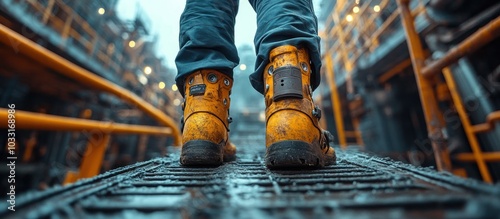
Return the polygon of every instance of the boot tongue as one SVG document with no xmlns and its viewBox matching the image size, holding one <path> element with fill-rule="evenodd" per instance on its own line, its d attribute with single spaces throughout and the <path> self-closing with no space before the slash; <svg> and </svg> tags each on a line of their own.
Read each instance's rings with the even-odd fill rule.
<svg viewBox="0 0 500 219">
<path fill-rule="evenodd" d="M 195 74 L 193 81 L 193 85 L 204 84 L 203 79 L 203 78 L 202 74 L 197 74 L 196 76 Z"/>
</svg>

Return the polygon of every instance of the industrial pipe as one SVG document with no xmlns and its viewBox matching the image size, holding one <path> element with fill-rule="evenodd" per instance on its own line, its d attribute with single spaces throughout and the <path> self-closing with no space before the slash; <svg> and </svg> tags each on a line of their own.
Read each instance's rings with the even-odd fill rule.
<svg viewBox="0 0 500 219">
<path fill-rule="evenodd" d="M 478 49 L 484 46 L 500 36 L 500 17 L 498 17 L 480 29 L 456 46 L 450 49 L 444 56 L 428 65 L 422 69 L 422 74 L 426 77 L 430 77 L 439 73 L 440 73 L 443 68 L 448 66 L 455 62 L 459 59 L 474 52 Z"/>
</svg>

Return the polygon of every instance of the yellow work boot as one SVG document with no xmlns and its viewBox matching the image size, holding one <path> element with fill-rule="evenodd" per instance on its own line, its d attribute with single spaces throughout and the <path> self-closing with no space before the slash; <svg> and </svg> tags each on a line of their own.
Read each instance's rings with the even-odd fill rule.
<svg viewBox="0 0 500 219">
<path fill-rule="evenodd" d="M 182 139 L 183 145 L 180 160 L 181 164 L 186 165 L 219 165 L 226 161 L 234 159 L 236 150 L 235 146 L 229 142 L 229 124 L 232 120 L 229 114 L 230 99 L 229 97 L 231 89 L 233 83 L 231 78 L 215 70 L 201 70 L 191 74 L 186 78 L 185 87 L 185 101 L 182 106 L 184 111 L 183 118 Z"/>
<path fill-rule="evenodd" d="M 312 69 L 310 65 L 308 51 L 304 48 L 298 48 L 294 46 L 281 46 L 274 49 L 270 52 L 270 63 L 266 66 L 264 74 L 265 90 L 266 116 L 266 154 L 265 159 L 266 165 L 270 168 L 303 167 L 321 167 L 327 165 L 334 164 L 336 159 L 335 151 L 329 144 L 333 137 L 330 133 L 321 129 L 318 124 L 321 114 L 320 109 L 313 104 L 312 97 L 312 89 L 310 85 L 310 77 Z"/>
</svg>

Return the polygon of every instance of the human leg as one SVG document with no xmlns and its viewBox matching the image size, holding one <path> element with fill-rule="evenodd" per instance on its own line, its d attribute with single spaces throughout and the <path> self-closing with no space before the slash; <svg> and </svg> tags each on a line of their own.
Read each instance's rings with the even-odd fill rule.
<svg viewBox="0 0 500 219">
<path fill-rule="evenodd" d="M 255 72 L 250 76 L 250 80 L 254 88 L 261 93 L 264 93 L 263 73 L 265 68 L 269 63 L 269 54 L 271 50 L 279 46 L 287 45 L 302 46 L 309 51 L 312 66 L 311 85 L 314 91 L 320 83 L 320 76 L 319 74 L 321 66 L 320 47 L 320 38 L 318 35 L 318 23 L 313 8 L 311 0 L 296 0 L 292 1 L 286 0 L 248 0 L 257 14 L 257 31 L 255 35 L 254 43 L 256 48 L 257 57 L 256 61 Z"/>
<path fill-rule="evenodd" d="M 335 150 L 329 145 L 333 138 L 328 132 L 321 129 L 318 124 L 321 114 L 319 108 L 315 106 L 312 100 L 312 92 L 319 83 L 319 70 L 321 65 L 319 47 L 319 38 L 317 34 L 317 22 L 310 0 L 291 1 L 283 0 L 249 0 L 257 13 L 258 28 L 255 40 L 256 49 L 258 54 L 256 66 L 256 73 L 252 74 L 250 78 L 253 86 L 260 92 L 264 94 L 266 103 L 266 165 L 271 168 L 290 167 L 317 167 L 335 163 Z"/>
<path fill-rule="evenodd" d="M 183 143 L 180 162 L 185 165 L 217 165 L 222 163 L 224 159 L 231 159 L 235 153 L 235 147 L 228 141 L 228 127 L 230 122 L 229 111 L 230 100 L 229 96 L 232 85 L 232 70 L 238 64 L 239 60 L 234 43 L 234 28 L 235 18 L 238 8 L 238 0 L 206 0 L 202 1 L 188 0 L 180 21 L 180 50 L 176 58 L 176 64 L 178 71 L 176 82 L 181 93 L 185 98 L 183 105 Z"/>
</svg>

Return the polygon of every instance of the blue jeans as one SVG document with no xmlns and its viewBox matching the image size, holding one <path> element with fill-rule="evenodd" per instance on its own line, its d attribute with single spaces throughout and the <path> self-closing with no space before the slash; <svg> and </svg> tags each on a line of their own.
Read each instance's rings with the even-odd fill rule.
<svg viewBox="0 0 500 219">
<path fill-rule="evenodd" d="M 234 42 L 234 29 L 235 19 L 238 9 L 239 0 L 187 0 L 185 9 L 180 19 L 180 50 L 175 60 L 178 72 L 176 82 L 182 94 L 184 90 L 184 81 L 186 76 L 195 71 L 202 69 L 216 69 L 232 78 L 233 74 L 233 68 L 238 65 L 239 59 Z M 312 65 L 311 85 L 314 90 L 320 84 L 320 70 L 321 66 L 320 49 L 320 39 L 317 33 L 317 21 L 311 0 L 248 0 L 257 14 L 257 29 L 254 40 L 257 56 L 255 66 L 255 72 L 250 75 L 250 81 L 253 87 L 262 94 L 264 90 L 264 86 L 262 73 L 265 67 L 269 62 L 269 53 L 273 48 L 284 45 L 304 46 L 308 48 Z"/>
</svg>

